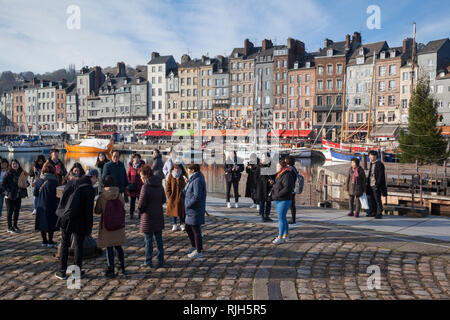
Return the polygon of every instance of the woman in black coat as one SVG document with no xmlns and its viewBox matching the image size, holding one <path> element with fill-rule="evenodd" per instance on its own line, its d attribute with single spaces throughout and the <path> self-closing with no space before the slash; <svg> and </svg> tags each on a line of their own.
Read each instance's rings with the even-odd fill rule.
<svg viewBox="0 0 450 320">
<path fill-rule="evenodd" d="M 256 187 L 256 200 L 259 205 L 259 214 L 263 222 L 269 222 L 274 221 L 269 217 L 271 208 L 271 200 L 270 193 L 272 189 L 272 183 L 275 179 L 275 175 L 271 174 L 271 160 L 269 154 L 263 154 L 261 160 L 261 161 L 258 165 L 259 170 L 258 171 Z"/>
<path fill-rule="evenodd" d="M 5 191 L 5 199 L 7 211 L 8 233 L 20 233 L 21 230 L 18 227 L 18 221 L 22 198 L 27 197 L 27 191 L 24 185 L 23 187 L 18 186 L 20 185 L 19 179 L 24 171 L 17 160 L 13 159 L 10 163 L 9 168 L 3 180 L 2 186 Z"/>
<path fill-rule="evenodd" d="M 245 197 L 250 198 L 253 200 L 253 204 L 250 208 L 255 208 L 255 206 L 259 212 L 259 206 L 257 201 L 257 197 L 256 193 L 258 177 L 260 173 L 259 164 L 259 160 L 256 155 L 257 154 L 252 153 L 250 156 L 249 162 L 246 168 L 247 178 L 246 186 Z"/>
<path fill-rule="evenodd" d="M 42 169 L 41 179 L 36 184 L 34 191 L 34 195 L 37 199 L 35 226 L 35 230 L 41 232 L 42 240 L 41 246 L 51 248 L 57 246 L 53 239 L 54 232 L 57 231 L 57 220 L 56 211 L 58 203 L 58 200 L 56 196 L 57 181 L 55 168 L 51 163 L 46 163 Z"/>
</svg>

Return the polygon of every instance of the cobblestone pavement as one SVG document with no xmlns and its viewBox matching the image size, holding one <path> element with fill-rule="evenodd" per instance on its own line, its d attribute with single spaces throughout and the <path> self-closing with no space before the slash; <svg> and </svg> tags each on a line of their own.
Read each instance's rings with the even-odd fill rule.
<svg viewBox="0 0 450 320">
<path fill-rule="evenodd" d="M 277 231 L 274 227 L 210 216 L 204 228 L 205 242 L 204 259 L 191 260 L 183 253 L 189 246 L 186 234 L 180 231 L 172 233 L 168 218 L 163 235 L 166 259 L 169 264 L 168 269 L 146 270 L 140 267 L 144 260 L 144 240 L 138 229 L 138 219 L 127 220 L 127 242 L 125 250 L 128 275 L 109 280 L 102 277 L 106 262 L 105 255 L 84 261 L 84 270 L 88 273 L 82 281 L 82 288 L 78 290 L 67 289 L 66 282 L 54 278 L 57 262 L 53 255 L 57 249 L 40 248 L 40 234 L 34 231 L 34 217 L 31 213 L 31 200 L 23 206 L 19 225 L 23 231 L 20 235 L 7 234 L 5 214 L 0 221 L 0 299 L 114 299 L 118 300 L 131 299 L 224 299 L 380 299 L 449 299 L 450 258 L 448 246 L 413 242 L 400 239 L 394 240 L 375 233 L 363 235 L 359 233 L 307 224 L 292 230 L 290 242 L 276 247 L 270 243 Z M 375 264 L 381 269 L 381 287 L 371 291 L 367 285 L 367 267 Z M 96 216 L 93 237 L 97 237 L 98 218 Z M 55 237 L 59 241 L 59 231 Z"/>
</svg>

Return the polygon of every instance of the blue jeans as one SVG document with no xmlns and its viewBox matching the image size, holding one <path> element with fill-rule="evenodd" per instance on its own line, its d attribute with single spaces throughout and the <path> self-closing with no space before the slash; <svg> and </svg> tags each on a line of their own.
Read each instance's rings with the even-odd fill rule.
<svg viewBox="0 0 450 320">
<path fill-rule="evenodd" d="M 35 209 L 36 211 L 37 207 L 38 197 L 34 197 L 33 205 L 33 209 Z"/>
<path fill-rule="evenodd" d="M 153 248 L 153 235 L 155 238 L 158 251 L 157 252 L 157 258 L 160 264 L 164 264 L 164 253 L 162 235 L 162 231 L 158 231 L 160 232 L 149 233 L 145 233 L 145 263 L 149 265 L 152 265 Z"/>
<path fill-rule="evenodd" d="M 259 209 L 259 214 L 262 216 L 267 216 L 267 218 L 270 214 L 271 208 L 271 202 L 269 201 L 263 201 L 259 202 L 259 204 L 260 208 Z"/>
<path fill-rule="evenodd" d="M 0 195 L 0 219 L 2 215 L 2 214 L 4 199 L 4 195 L 2 195 L 4 194 Z"/>
<path fill-rule="evenodd" d="M 289 227 L 288 222 L 286 217 L 288 209 L 290 208 L 292 201 L 293 200 L 285 200 L 281 201 L 274 201 L 275 203 L 277 213 L 278 217 L 279 231 L 279 236 L 281 237 L 285 235 L 287 236 L 288 235 Z"/>
</svg>

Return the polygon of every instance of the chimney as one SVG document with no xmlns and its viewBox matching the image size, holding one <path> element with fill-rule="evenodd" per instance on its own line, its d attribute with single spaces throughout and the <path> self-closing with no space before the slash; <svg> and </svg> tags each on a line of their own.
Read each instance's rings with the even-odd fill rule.
<svg viewBox="0 0 450 320">
<path fill-rule="evenodd" d="M 151 54 L 152 60 L 160 56 L 161 55 L 157 52 L 152 52 L 152 56 Z"/>
<path fill-rule="evenodd" d="M 361 34 L 358 32 L 354 32 L 352 40 L 352 47 L 355 48 L 359 45 L 357 44 L 361 44 L 362 40 L 361 39 Z"/>
<path fill-rule="evenodd" d="M 405 53 L 408 51 L 410 51 L 412 48 L 412 39 L 410 38 L 405 38 L 403 41 L 403 48 L 402 52 Z"/>
<path fill-rule="evenodd" d="M 305 46 L 303 42 L 299 40 L 296 40 L 296 46 L 297 52 L 296 52 L 298 57 L 304 57 L 306 54 L 305 50 Z"/>
<path fill-rule="evenodd" d="M 345 48 L 347 51 L 350 47 L 350 35 L 348 34 L 346 34 L 346 39 Z"/>
<path fill-rule="evenodd" d="M 202 54 L 202 58 L 201 59 L 203 64 L 205 62 L 207 57 L 203 55 Z"/>
<path fill-rule="evenodd" d="M 327 38 L 324 40 L 324 48 L 325 48 L 331 45 L 332 43 L 333 45 L 333 41 Z"/>
<path fill-rule="evenodd" d="M 124 62 L 118 62 L 117 64 L 116 73 L 116 77 L 126 77 L 126 70 Z"/>
<path fill-rule="evenodd" d="M 248 56 L 253 48 L 254 47 L 253 43 L 248 40 L 250 39 L 245 39 L 244 44 L 244 56 Z"/>
<path fill-rule="evenodd" d="M 287 48 L 290 49 L 295 49 L 295 40 L 291 38 L 288 38 L 287 41 Z"/>
<path fill-rule="evenodd" d="M 31 80 L 32 85 L 34 86 L 39 83 L 39 81 L 36 77 L 32 77 L 34 78 Z"/>
<path fill-rule="evenodd" d="M 262 42 L 262 51 L 268 50 L 269 49 L 273 47 L 273 44 L 271 40 L 265 39 Z"/>
</svg>

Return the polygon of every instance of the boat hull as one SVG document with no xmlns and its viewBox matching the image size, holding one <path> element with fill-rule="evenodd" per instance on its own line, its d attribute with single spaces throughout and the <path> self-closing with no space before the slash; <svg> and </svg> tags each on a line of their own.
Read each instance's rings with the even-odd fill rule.
<svg viewBox="0 0 450 320">
<path fill-rule="evenodd" d="M 290 155 L 296 158 L 311 158 L 311 156 L 312 154 L 310 149 L 306 148 L 301 148 L 303 149 L 292 150 L 294 151 L 290 153 Z"/>
<path fill-rule="evenodd" d="M 21 146 L 12 146 L 8 147 L 8 151 L 12 153 L 19 153 L 38 152 L 47 152 L 51 150 L 52 148 L 53 147 L 49 145 L 46 145 L 42 146 L 25 147 Z"/>
<path fill-rule="evenodd" d="M 113 144 L 112 140 L 111 140 L 106 149 L 102 149 L 94 147 L 75 145 L 68 145 L 65 141 L 65 148 L 67 152 L 74 153 L 89 153 L 93 154 L 103 152 L 109 153 L 111 152 L 113 148 Z"/>
</svg>

